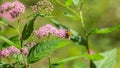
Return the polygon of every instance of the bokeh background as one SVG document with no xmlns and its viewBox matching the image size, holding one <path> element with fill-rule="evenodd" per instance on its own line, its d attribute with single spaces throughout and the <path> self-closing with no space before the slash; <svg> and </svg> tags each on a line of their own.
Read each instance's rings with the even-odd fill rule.
<svg viewBox="0 0 120 68">
<path fill-rule="evenodd" d="M 88 32 L 96 28 L 111 27 L 115 25 L 120 24 L 120 0 L 84 0 L 83 3 L 83 13 L 84 21 L 86 25 L 86 28 Z M 100 35 L 93 35 L 89 37 L 89 41 L 90 49 L 94 51 L 96 52 L 94 53 L 98 53 L 113 49 L 113 48 L 117 48 L 117 62 L 115 66 L 115 68 L 120 68 L 120 64 L 119 66 L 120 60 L 120 30 L 116 30 L 118 31 L 114 31 L 113 33 Z M 52 15 L 56 17 L 53 18 L 58 21 L 62 24 L 72 28 L 79 32 L 82 36 L 83 32 L 83 30 L 82 30 L 80 22 L 69 18 L 64 16 L 65 11 L 66 12 L 70 12 L 69 10 L 65 9 L 66 8 L 59 5 L 59 4 L 54 1 L 56 0 L 50 0 L 54 6 L 54 10 L 52 14 Z M 70 42 L 70 44 L 62 48 L 55 51 L 48 57 L 51 57 L 51 61 L 54 62 L 58 60 L 66 58 L 72 56 L 79 55 L 85 52 L 86 51 L 84 47 L 83 46 L 79 46 L 72 42 Z M 84 58 L 84 59 L 75 60 L 70 62 L 66 64 L 62 64 L 61 67 L 62 68 L 64 68 L 63 66 L 65 66 L 65 68 L 83 68 L 87 68 L 86 65 L 88 65 L 88 60 Z M 26 5 L 26 9 L 25 13 L 20 15 L 19 18 L 21 18 L 27 16 L 32 13 L 30 6 L 35 4 L 40 0 L 19 0 Z M 36 21 L 35 24 L 35 28 L 36 30 L 41 26 L 48 23 L 51 23 L 50 18 L 43 18 L 39 17 Z M 47 57 L 32 65 L 33 68 L 47 68 L 48 66 L 48 59 Z M 15 31 L 10 29 L 11 28 L 3 27 L 1 24 L 0 26 L 3 31 L 4 31 L 3 34 L 4 35 L 9 37 L 15 35 L 16 33 Z M 23 26 L 29 19 L 25 20 L 22 20 L 20 24 L 20 28 L 24 27 Z M 17 27 L 18 24 L 16 22 L 18 21 L 16 20 L 15 22 L 11 23 L 10 24 L 16 27 Z M 14 1 L 12 0 L 0 0 L 0 4 L 1 4 L 7 1 Z M 72 5 L 73 9 L 75 8 Z M 82 66 L 79 65 L 82 64 Z M 59 0 L 62 1 L 64 0 Z"/>
</svg>

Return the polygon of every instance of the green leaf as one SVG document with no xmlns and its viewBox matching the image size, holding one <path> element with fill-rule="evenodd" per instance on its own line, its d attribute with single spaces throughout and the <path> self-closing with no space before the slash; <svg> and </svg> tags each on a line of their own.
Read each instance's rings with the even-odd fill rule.
<svg viewBox="0 0 120 68">
<path fill-rule="evenodd" d="M 53 19 L 51 19 L 51 22 L 58 28 L 62 28 L 68 30 L 69 28 L 61 24 L 55 20 Z"/>
<path fill-rule="evenodd" d="M 65 63 L 78 59 L 78 58 L 82 58 L 84 56 L 75 56 L 71 57 L 58 61 L 52 64 L 54 65 L 58 65 L 62 63 Z"/>
<path fill-rule="evenodd" d="M 100 60 L 105 58 L 101 55 L 99 54 L 92 54 L 91 56 L 89 53 L 86 57 L 92 60 Z"/>
<path fill-rule="evenodd" d="M 65 39 L 61 39 L 63 40 L 60 40 L 59 44 L 56 46 L 57 49 L 65 46 L 70 43 L 70 41 Z"/>
<path fill-rule="evenodd" d="M 22 54 L 14 54 L 13 57 L 14 60 L 19 63 L 24 64 L 23 57 L 22 59 Z"/>
<path fill-rule="evenodd" d="M 78 6 L 80 1 L 81 0 L 73 0 L 73 4 L 76 6 Z"/>
<path fill-rule="evenodd" d="M 27 23 L 26 24 L 24 27 L 23 31 L 22 32 L 22 40 L 24 40 L 28 39 L 33 31 L 34 27 L 34 22 L 37 17 L 37 14 L 34 18 Z"/>
<path fill-rule="evenodd" d="M 66 6 L 70 6 L 72 4 L 72 0 L 66 0 L 65 4 Z"/>
<path fill-rule="evenodd" d="M 89 65 L 84 62 L 75 62 L 72 67 L 73 68 L 90 68 Z"/>
<path fill-rule="evenodd" d="M 110 33 L 119 29 L 120 29 L 120 25 L 115 25 L 117 26 L 106 28 L 96 29 L 91 31 L 89 34 L 91 35 L 92 34 L 103 34 Z"/>
<path fill-rule="evenodd" d="M 114 66 L 116 62 L 116 56 L 117 58 L 116 53 L 116 49 L 115 49 L 108 51 L 100 54 L 105 57 L 104 58 L 103 60 L 95 61 L 94 60 L 94 64 L 96 65 L 96 68 L 114 68 Z"/>
<path fill-rule="evenodd" d="M 69 13 L 64 13 L 64 17 L 65 16 L 71 19 L 75 20 L 79 20 L 80 19 L 76 16 Z"/>
<path fill-rule="evenodd" d="M 0 18 L 0 23 L 6 26 L 8 26 L 8 21 L 5 19 L 1 17 Z"/>
<path fill-rule="evenodd" d="M 0 40 L 4 41 L 5 42 L 10 45 L 14 46 L 18 46 L 17 45 L 7 38 L 3 36 L 0 36 Z"/>
<path fill-rule="evenodd" d="M 11 64 L 5 62 L 3 63 L 4 62 L 0 63 L 0 68 L 13 68 L 15 67 Z"/>
<path fill-rule="evenodd" d="M 17 45 L 14 47 L 20 48 L 19 36 L 17 35 L 12 37 L 10 39 L 8 39 Z M 4 43 L 3 45 L 4 47 L 11 46 L 6 43 Z"/>
<path fill-rule="evenodd" d="M 73 29 L 63 25 L 53 19 L 51 19 L 51 21 L 56 27 L 65 29 L 69 31 L 70 31 L 71 35 L 71 39 L 70 37 L 71 40 L 79 45 L 86 45 L 86 39 L 79 34 L 78 32 Z"/>
<path fill-rule="evenodd" d="M 27 55 L 27 59 L 28 63 L 34 63 L 49 55 L 50 54 L 55 50 L 67 44 L 63 44 L 63 42 L 66 42 L 61 39 L 48 39 L 46 40 L 40 41 L 38 44 L 31 49 L 28 56 Z M 61 42 L 62 42 L 62 43 L 61 44 Z"/>
</svg>

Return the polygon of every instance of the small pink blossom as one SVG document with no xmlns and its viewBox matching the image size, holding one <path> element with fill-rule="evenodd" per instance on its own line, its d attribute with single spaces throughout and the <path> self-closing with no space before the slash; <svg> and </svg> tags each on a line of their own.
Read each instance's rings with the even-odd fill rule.
<svg viewBox="0 0 120 68">
<path fill-rule="evenodd" d="M 28 55 L 29 52 L 27 48 L 22 48 L 22 52 L 24 55 Z"/>
<path fill-rule="evenodd" d="M 20 53 L 20 50 L 17 48 L 13 46 L 10 46 L 8 49 L 11 54 L 16 54 Z"/>
<path fill-rule="evenodd" d="M 1 51 L 1 55 L 4 57 L 8 57 L 10 53 L 8 49 L 4 49 Z"/>
<path fill-rule="evenodd" d="M 95 54 L 93 50 L 89 50 L 89 54 L 92 54 L 90 55 Z"/>
</svg>

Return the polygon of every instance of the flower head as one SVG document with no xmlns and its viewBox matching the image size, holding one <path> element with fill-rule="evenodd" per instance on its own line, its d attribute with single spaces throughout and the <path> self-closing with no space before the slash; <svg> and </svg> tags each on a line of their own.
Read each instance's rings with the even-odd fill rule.
<svg viewBox="0 0 120 68">
<path fill-rule="evenodd" d="M 66 30 L 64 29 L 58 29 L 55 27 L 49 24 L 47 24 L 39 28 L 39 30 L 35 32 L 38 37 L 41 38 L 45 36 L 51 35 L 52 36 L 56 36 L 61 38 L 65 38 L 66 32 Z"/>
<path fill-rule="evenodd" d="M 24 13 L 25 9 L 25 7 L 22 3 L 18 1 L 13 1 L 15 2 L 7 2 L 0 6 L 0 17 L 2 17 L 6 19 L 11 22 L 15 20 L 19 15 L 20 13 Z"/>
<path fill-rule="evenodd" d="M 49 14 L 51 14 L 51 13 L 53 10 L 53 6 L 50 1 L 46 0 L 43 0 L 39 1 L 36 5 L 32 6 L 31 7 L 33 12 L 40 12 L 44 11 Z"/>
</svg>

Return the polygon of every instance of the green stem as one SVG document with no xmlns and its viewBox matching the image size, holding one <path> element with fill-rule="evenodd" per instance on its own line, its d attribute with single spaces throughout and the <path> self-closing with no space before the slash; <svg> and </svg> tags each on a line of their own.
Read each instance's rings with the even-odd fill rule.
<svg viewBox="0 0 120 68">
<path fill-rule="evenodd" d="M 79 15 L 76 11 L 69 7 L 64 4 L 63 5 L 60 1 L 56 0 L 57 3 L 64 7 L 65 7 L 72 12 L 80 19 L 80 16 Z"/>
<path fill-rule="evenodd" d="M 19 60 L 18 54 L 17 56 L 17 61 L 19 65 L 21 64 Z"/>
<path fill-rule="evenodd" d="M 31 14 L 25 17 L 18 19 L 19 22 L 24 19 L 26 19 L 32 16 L 34 16 L 34 13 Z"/>
<path fill-rule="evenodd" d="M 51 64 L 50 57 L 48 57 L 49 64 L 49 68 L 51 68 Z"/>
<path fill-rule="evenodd" d="M 65 7 L 72 12 L 78 17 L 79 17 L 82 27 L 84 31 L 84 33 L 86 40 L 86 48 L 89 55 L 89 48 L 88 39 L 88 35 L 84 22 L 82 10 L 81 11 L 83 3 L 81 3 L 80 10 L 79 14 L 74 10 L 73 9 L 69 7 L 64 4 L 63 5 L 60 1 L 56 0 L 57 3 L 64 7 Z M 96 68 L 93 66 L 95 66 L 92 60 L 90 60 L 90 68 Z"/>
<path fill-rule="evenodd" d="M 20 36 L 20 21 L 18 19 L 17 29 L 16 30 Z"/>
<path fill-rule="evenodd" d="M 20 42 L 21 44 L 20 45 L 22 50 L 22 45 L 23 41 L 22 40 Z"/>
<path fill-rule="evenodd" d="M 20 40 L 21 44 L 21 52 L 24 63 L 26 68 L 28 68 L 28 64 L 25 58 L 25 56 L 22 51 L 23 44 L 22 46 L 23 42 L 23 40 Z"/>
<path fill-rule="evenodd" d="M 88 35 L 87 31 L 85 27 L 83 16 L 81 9 L 80 12 L 81 22 L 80 20 L 83 30 L 84 30 L 84 34 L 86 39 L 86 47 L 88 54 L 90 54 L 89 51 L 90 51 L 89 46 L 88 39 Z M 90 60 L 90 68 L 96 68 L 96 67 L 92 60 Z"/>
<path fill-rule="evenodd" d="M 21 45 L 20 43 L 21 48 L 21 52 L 24 63 L 26 67 L 27 68 L 28 68 L 28 64 L 26 60 L 25 56 L 22 51 L 23 44 L 23 40 L 21 36 L 20 41 Z M 38 14 L 36 14 L 35 16 L 35 20 L 37 18 Z M 24 18 L 27 18 L 31 16 L 31 15 L 28 16 Z M 33 14 L 32 13 L 32 15 L 33 15 Z M 19 19 L 19 21 L 20 21 L 20 20 Z"/>
<path fill-rule="evenodd" d="M 89 48 L 88 38 L 88 34 L 86 30 L 84 22 L 83 17 L 82 11 L 80 9 L 80 14 L 81 20 L 80 20 L 82 27 L 84 31 L 84 33 L 86 40 L 86 45 L 87 53 L 90 54 L 89 51 L 90 51 Z M 93 65 L 94 64 L 92 60 L 90 60 L 90 68 L 94 68 Z"/>
</svg>

